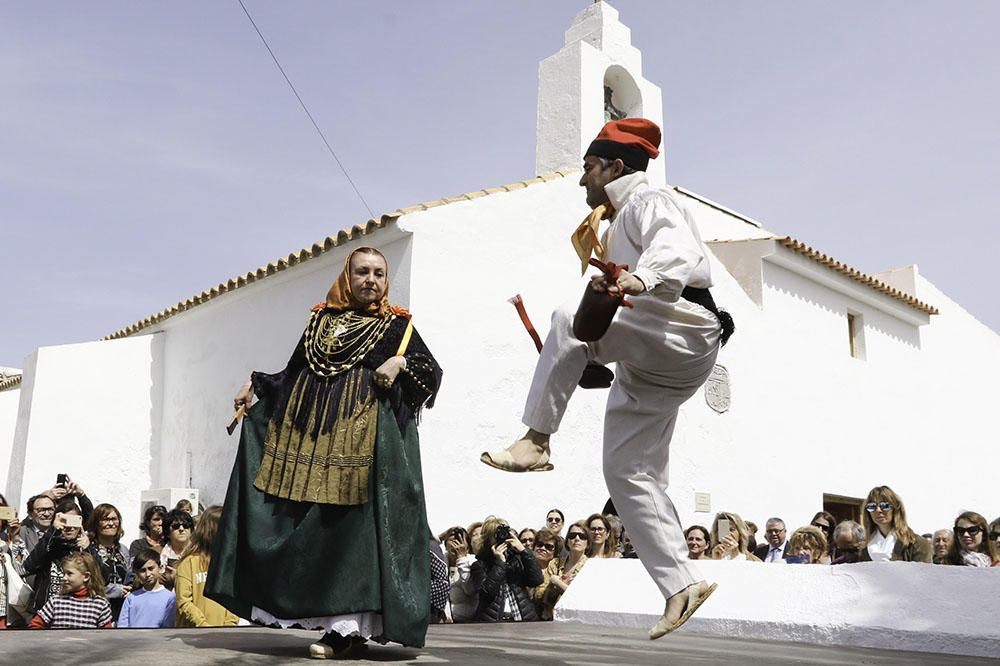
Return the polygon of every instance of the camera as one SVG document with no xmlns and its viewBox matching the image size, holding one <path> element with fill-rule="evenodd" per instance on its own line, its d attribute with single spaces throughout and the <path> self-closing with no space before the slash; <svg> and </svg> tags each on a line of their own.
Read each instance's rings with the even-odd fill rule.
<svg viewBox="0 0 1000 666">
<path fill-rule="evenodd" d="M 501 524 L 496 528 L 495 535 L 495 543 L 501 543 L 512 537 L 512 533 L 511 529 L 509 525 Z"/>
</svg>

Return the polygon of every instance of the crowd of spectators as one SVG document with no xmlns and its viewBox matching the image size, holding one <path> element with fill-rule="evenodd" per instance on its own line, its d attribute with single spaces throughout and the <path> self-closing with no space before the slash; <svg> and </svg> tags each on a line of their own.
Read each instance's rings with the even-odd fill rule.
<svg viewBox="0 0 1000 666">
<path fill-rule="evenodd" d="M 109 503 L 94 504 L 79 485 L 68 479 L 28 500 L 26 519 L 22 521 L 0 495 L 0 628 L 228 626 L 240 620 L 203 594 L 212 546 L 222 507 L 211 506 L 195 517 L 189 504 L 175 507 L 151 506 L 144 513 L 137 538 L 127 543 L 119 511 Z M 506 520 L 493 516 L 466 526 L 455 526 L 430 539 L 431 615 L 436 622 L 484 622 L 550 620 L 560 599 L 589 560 L 596 558 L 633 558 L 637 556 L 618 516 L 606 510 L 568 524 L 559 508 L 546 513 L 543 526 L 514 530 Z M 684 531 L 689 559 L 716 559 L 769 563 L 834 565 L 895 560 L 980 567 L 1000 566 L 1000 517 L 990 523 L 977 512 L 962 512 L 951 527 L 920 536 L 910 528 L 902 499 L 888 486 L 877 486 L 865 498 L 862 522 L 837 519 L 826 511 L 817 512 L 810 523 L 789 532 L 782 518 L 770 517 L 764 524 L 763 541 L 757 544 L 757 526 L 731 511 L 718 512 L 709 526 L 691 525 Z"/>
<path fill-rule="evenodd" d="M 567 525 L 562 511 L 552 508 L 545 516 L 545 527 L 512 530 L 506 521 L 493 516 L 465 527 L 453 527 L 438 536 L 449 566 L 450 591 L 447 604 L 441 604 L 439 620 L 448 622 L 549 620 L 560 598 L 589 559 L 597 557 L 637 557 L 616 515 L 597 513 Z M 839 520 L 827 511 L 816 512 L 809 524 L 789 531 L 781 517 L 767 519 L 761 544 L 756 542 L 757 525 L 730 511 L 718 512 L 708 526 L 692 524 L 684 530 L 689 559 L 733 560 L 766 563 L 838 565 L 869 561 L 904 561 L 984 567 L 1000 565 L 1000 517 L 988 524 L 981 514 L 963 511 L 954 521 L 953 527 L 918 536 L 909 526 L 903 501 L 888 485 L 873 488 L 864 502 L 862 524 L 854 520 Z"/>
<path fill-rule="evenodd" d="M 95 506 L 82 487 L 67 476 L 61 474 L 56 485 L 27 499 L 27 515 L 22 521 L 0 494 L 0 628 L 80 628 L 204 626 L 236 625 L 238 618 L 202 595 L 213 541 L 222 508 L 210 507 L 195 517 L 190 502 L 183 500 L 170 511 L 164 506 L 149 506 L 139 527 L 142 535 L 127 545 L 120 511 L 112 504 L 100 503 Z"/>
<path fill-rule="evenodd" d="M 817 512 L 810 523 L 789 533 L 784 521 L 778 517 L 771 517 L 765 522 L 764 542 L 754 547 L 756 526 L 742 520 L 737 513 L 719 512 L 709 528 L 693 524 L 685 530 L 689 559 L 733 559 L 770 563 L 845 564 L 867 561 L 905 561 L 983 567 L 1000 566 L 1000 517 L 989 524 L 981 514 L 966 511 L 957 516 L 952 527 L 921 535 L 916 534 L 909 525 L 903 500 L 889 486 L 877 486 L 870 491 L 863 506 L 863 524 L 853 520 L 838 521 L 827 511 Z"/>
</svg>

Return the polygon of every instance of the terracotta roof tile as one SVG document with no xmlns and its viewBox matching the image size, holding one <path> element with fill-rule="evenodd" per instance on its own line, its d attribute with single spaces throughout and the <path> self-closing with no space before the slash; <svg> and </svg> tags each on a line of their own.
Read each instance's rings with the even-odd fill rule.
<svg viewBox="0 0 1000 666">
<path fill-rule="evenodd" d="M 15 388 L 21 384 L 22 380 L 22 374 L 16 374 L 18 375 L 9 376 L 1 380 L 0 381 L 0 392 Z"/>
<path fill-rule="evenodd" d="M 786 247 L 858 282 L 866 285 L 929 315 L 939 315 L 938 309 L 919 300 L 913 296 L 835 259 L 811 247 L 805 243 L 788 236 L 773 239 Z"/>
</svg>

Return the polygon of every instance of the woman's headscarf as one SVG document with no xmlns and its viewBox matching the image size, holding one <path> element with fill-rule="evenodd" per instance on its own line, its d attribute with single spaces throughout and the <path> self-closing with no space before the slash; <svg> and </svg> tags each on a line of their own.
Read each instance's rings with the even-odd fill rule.
<svg viewBox="0 0 1000 666">
<path fill-rule="evenodd" d="M 357 253 L 370 254 L 375 254 L 383 258 L 388 272 L 388 262 L 384 255 L 376 249 L 371 247 L 361 247 L 351 252 L 347 257 L 344 268 L 335 281 L 328 292 L 325 305 L 330 308 L 341 310 L 360 310 L 368 314 L 379 316 L 385 316 L 390 313 L 391 307 L 388 300 L 389 284 L 387 274 L 385 292 L 379 301 L 366 305 L 360 304 L 351 292 L 350 285 L 350 268 L 352 259 Z"/>
</svg>

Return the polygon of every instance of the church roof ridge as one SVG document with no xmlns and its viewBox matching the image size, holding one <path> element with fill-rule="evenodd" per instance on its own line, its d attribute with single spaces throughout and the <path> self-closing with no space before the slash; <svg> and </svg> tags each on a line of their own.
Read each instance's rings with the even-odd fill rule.
<svg viewBox="0 0 1000 666">
<path fill-rule="evenodd" d="M 567 168 L 501 186 L 481 189 L 456 196 L 438 199 L 395 210 L 381 215 L 378 219 L 372 218 L 365 223 L 351 226 L 321 240 L 311 246 L 289 254 L 256 269 L 232 278 L 185 300 L 104 336 L 103 341 L 124 338 L 227 293 L 309 260 L 320 256 L 331 250 L 364 237 L 395 222 L 402 216 L 457 202 L 468 201 L 498 193 L 510 192 L 565 177 L 580 170 L 575 168 Z M 4 387 L 5 383 L 0 383 L 0 390 Z"/>
<path fill-rule="evenodd" d="M 684 195 L 694 199 L 708 206 L 733 217 L 758 228 L 764 229 L 762 224 L 751 218 L 699 194 L 678 185 L 672 186 L 674 190 Z"/>
</svg>

